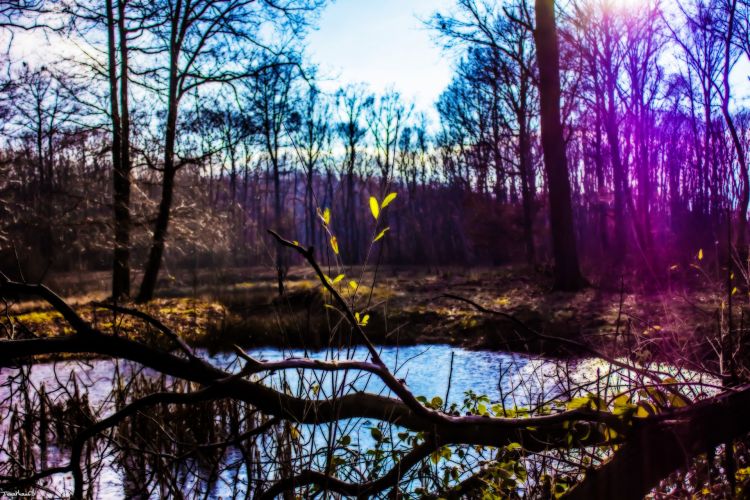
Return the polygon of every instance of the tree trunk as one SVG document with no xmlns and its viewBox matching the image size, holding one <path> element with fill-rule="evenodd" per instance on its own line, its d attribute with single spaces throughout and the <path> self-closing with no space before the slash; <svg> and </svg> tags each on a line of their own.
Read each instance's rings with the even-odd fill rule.
<svg viewBox="0 0 750 500">
<path fill-rule="evenodd" d="M 609 249 L 607 215 L 607 203 L 601 198 L 605 192 L 605 183 L 603 159 L 602 146 L 602 107 L 601 88 L 598 83 L 597 72 L 595 75 L 595 90 L 596 96 L 595 125 L 596 129 L 595 136 L 595 163 L 597 187 L 599 198 L 597 202 L 598 224 L 600 235 L 601 248 L 605 251 Z"/>
<path fill-rule="evenodd" d="M 272 158 L 274 190 L 274 221 L 279 232 L 283 234 L 282 208 L 281 189 L 280 177 L 279 158 L 275 154 Z M 276 245 L 276 261 L 279 296 L 283 295 L 284 291 L 284 282 L 286 270 L 284 255 L 285 249 L 280 245 Z"/>
<path fill-rule="evenodd" d="M 747 242 L 747 219 L 748 203 L 750 203 L 750 177 L 748 173 L 747 156 L 729 109 L 730 93 L 730 84 L 729 80 L 731 65 L 731 47 L 734 30 L 737 1 L 733 0 L 729 5 L 728 28 L 725 41 L 724 54 L 723 83 L 722 108 L 722 113 L 730 133 L 739 165 L 742 184 L 737 210 L 738 214 L 737 228 L 735 232 L 735 245 L 742 259 L 746 259 L 748 255 Z"/>
<path fill-rule="evenodd" d="M 607 27 L 604 60 L 606 77 L 605 81 L 607 97 L 605 120 L 605 129 L 609 145 L 613 172 L 614 196 L 614 235 L 613 256 L 615 262 L 621 263 L 626 255 L 627 241 L 627 235 L 625 218 L 626 194 L 626 179 L 621 155 L 617 120 L 615 94 L 616 77 L 613 65 L 612 43 L 608 17 L 605 21 Z"/>
<path fill-rule="evenodd" d="M 356 222 L 354 178 L 355 173 L 356 151 L 354 142 L 350 139 L 349 150 L 349 155 L 346 180 L 346 204 L 345 208 L 347 224 L 348 242 L 348 253 L 350 261 L 349 264 L 355 264 L 359 262 L 359 251 L 358 230 Z"/>
<path fill-rule="evenodd" d="M 162 193 L 157 218 L 155 224 L 151 247 L 143 278 L 137 299 L 139 303 L 147 302 L 153 298 L 165 246 L 165 242 L 170 218 L 175 178 L 177 170 L 174 163 L 174 155 L 179 99 L 177 84 L 178 51 L 175 39 L 176 26 L 172 26 L 172 53 L 170 57 L 170 76 L 169 83 L 167 121 L 165 132 L 165 148 L 163 170 Z M 173 18 L 180 19 L 179 7 Z"/>
<path fill-rule="evenodd" d="M 109 64 L 113 130 L 113 145 L 112 152 L 113 162 L 114 224 L 115 242 L 112 283 L 112 299 L 117 300 L 130 295 L 130 165 L 130 159 L 128 85 L 128 58 L 127 35 L 125 27 L 125 0 L 118 0 L 118 22 L 120 48 L 120 87 L 119 92 L 120 102 L 119 117 L 117 102 L 117 76 L 115 60 L 114 27 L 111 23 L 112 11 L 112 1 L 108 0 L 109 49 L 110 53 Z"/>
<path fill-rule="evenodd" d="M 531 182 L 533 175 L 531 157 L 531 142 L 529 136 L 527 114 L 527 86 L 526 82 L 521 82 L 521 108 L 518 114 L 519 128 L 519 167 L 519 172 L 521 180 L 522 207 L 523 209 L 523 228 L 527 263 L 533 265 L 535 261 L 535 250 L 533 228 L 533 218 L 534 214 L 533 203 L 533 199 L 534 195 Z"/>
<path fill-rule="evenodd" d="M 308 227 L 309 234 L 308 235 L 308 245 L 314 247 L 316 246 L 316 218 L 313 183 L 314 183 L 314 167 L 311 163 L 307 169 L 307 179 L 306 192 Z"/>
<path fill-rule="evenodd" d="M 176 171 L 173 167 L 164 170 L 162 186 L 162 194 L 152 240 L 152 244 L 149 255 L 139 293 L 137 297 L 137 302 L 141 303 L 150 301 L 153 297 L 164 251 L 167 231 L 169 223 L 173 194 Z"/>
<path fill-rule="evenodd" d="M 555 263 L 554 276 L 554 287 L 560 290 L 578 290 L 584 285 L 584 280 L 580 272 L 573 221 L 570 185 L 563 132 L 560 116 L 560 93 L 559 54 L 554 7 L 554 0 L 535 0 L 536 28 L 534 32 L 539 73 L 541 139 L 543 151 L 544 163 L 548 180 L 550 220 L 553 251 Z"/>
</svg>

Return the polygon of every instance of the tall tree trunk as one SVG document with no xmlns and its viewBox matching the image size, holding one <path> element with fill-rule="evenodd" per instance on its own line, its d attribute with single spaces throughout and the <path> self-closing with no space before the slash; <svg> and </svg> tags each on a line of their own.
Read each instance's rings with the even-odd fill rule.
<svg viewBox="0 0 750 500">
<path fill-rule="evenodd" d="M 561 290 L 578 290 L 585 284 L 580 271 L 573 221 L 570 184 L 562 125 L 560 115 L 560 95 L 559 54 L 554 7 L 554 0 L 535 0 L 536 27 L 534 34 L 539 74 L 541 139 L 545 166 L 548 181 L 550 220 L 553 251 L 555 261 L 554 278 L 554 288 Z"/>
<path fill-rule="evenodd" d="M 351 265 L 359 262 L 359 249 L 358 230 L 356 222 L 354 181 L 356 156 L 356 147 L 352 141 L 350 141 L 349 148 L 349 155 L 346 180 L 346 204 L 345 208 L 347 224 L 348 242 L 348 253 Z"/>
<path fill-rule="evenodd" d="M 730 133 L 739 165 L 742 183 L 737 211 L 737 228 L 735 232 L 735 245 L 742 258 L 746 259 L 748 255 L 747 240 L 747 219 L 748 203 L 750 203 L 750 176 L 748 172 L 747 157 L 746 152 L 729 109 L 730 93 L 731 47 L 734 30 L 737 0 L 732 0 L 729 4 L 728 29 L 726 35 L 724 51 L 722 113 Z"/>
<path fill-rule="evenodd" d="M 306 196 L 307 207 L 308 231 L 309 231 L 307 244 L 313 247 L 316 247 L 316 218 L 313 183 L 314 183 L 314 167 L 311 163 L 307 169 Z"/>
<path fill-rule="evenodd" d="M 614 251 L 613 255 L 615 262 L 622 262 L 626 254 L 627 240 L 627 235 L 625 218 L 626 194 L 626 177 L 622 160 L 619 137 L 619 129 L 617 121 L 617 111 L 615 97 L 616 75 L 613 66 L 612 41 L 608 16 L 604 21 L 607 29 L 606 34 L 604 61 L 606 96 L 607 100 L 605 114 L 605 129 L 610 150 L 613 174 L 614 194 Z"/>
<path fill-rule="evenodd" d="M 651 194 L 652 190 L 650 175 L 651 171 L 648 144 L 649 140 L 648 125 L 649 118 L 647 104 L 643 102 L 643 95 L 644 89 L 638 78 L 638 83 L 633 89 L 634 97 L 632 103 L 635 119 L 633 134 L 637 173 L 638 190 L 637 207 L 638 232 L 640 236 L 641 250 L 643 257 L 654 267 L 653 241 L 650 212 Z"/>
<path fill-rule="evenodd" d="M 524 75 L 524 79 L 521 83 L 520 98 L 520 104 L 518 116 L 519 130 L 519 172 L 521 179 L 521 185 L 523 216 L 523 227 L 527 263 L 534 265 L 535 260 L 535 251 L 533 229 L 533 199 L 534 195 L 532 182 L 533 176 L 531 157 L 531 143 L 529 135 L 527 111 L 528 107 L 528 80 L 526 80 Z"/>
<path fill-rule="evenodd" d="M 113 129 L 113 142 L 112 153 L 113 163 L 114 223 L 115 242 L 112 283 L 112 298 L 116 300 L 130 295 L 130 163 L 128 84 L 128 57 L 127 34 L 125 26 L 125 8 L 126 0 L 117 0 L 120 62 L 119 117 L 117 98 L 117 71 L 115 59 L 114 26 L 112 22 L 112 1 L 108 0 L 109 62 L 110 83 Z"/>
<path fill-rule="evenodd" d="M 601 88 L 598 83 L 597 71 L 595 74 L 595 91 L 596 95 L 595 114 L 595 161 L 597 188 L 600 197 L 604 195 L 605 189 L 605 183 L 603 159 L 602 146 L 602 105 Z M 609 247 L 607 217 L 607 203 L 600 198 L 597 203 L 598 223 L 602 250 L 606 251 Z"/>
<path fill-rule="evenodd" d="M 165 147 L 163 167 L 162 194 L 152 239 L 152 244 L 138 296 L 137 302 L 146 302 L 152 299 L 153 297 L 162 260 L 173 198 L 174 184 L 177 170 L 174 163 L 174 156 L 179 99 L 177 75 L 177 68 L 179 56 L 179 48 L 176 40 L 177 23 L 181 16 L 180 9 L 182 4 L 178 2 L 178 8 L 173 17 L 170 64 L 167 119 L 165 133 Z"/>
<path fill-rule="evenodd" d="M 280 173 L 278 153 L 278 148 L 272 157 L 274 192 L 274 221 L 279 232 L 283 235 L 282 207 L 281 190 Z M 276 245 L 276 263 L 279 295 L 283 295 L 284 291 L 284 282 L 286 270 L 284 255 L 284 248 L 280 245 Z"/>
</svg>

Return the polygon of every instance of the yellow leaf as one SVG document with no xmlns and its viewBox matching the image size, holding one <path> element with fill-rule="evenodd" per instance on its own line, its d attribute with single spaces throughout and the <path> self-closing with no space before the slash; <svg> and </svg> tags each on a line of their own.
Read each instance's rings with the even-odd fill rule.
<svg viewBox="0 0 750 500">
<path fill-rule="evenodd" d="M 355 289 L 356 289 L 358 285 L 356 281 L 352 280 L 350 280 L 349 283 L 348 282 L 350 288 Z"/>
<path fill-rule="evenodd" d="M 613 429 L 609 427 L 606 427 L 604 433 L 608 441 L 609 440 L 614 440 L 618 436 L 617 432 Z"/>
<path fill-rule="evenodd" d="M 624 406 L 628 404 L 629 402 L 629 398 L 628 394 L 621 394 L 615 398 L 613 402 L 615 407 L 620 406 Z"/>
<path fill-rule="evenodd" d="M 679 408 L 689 406 L 690 402 L 686 397 L 680 394 L 672 394 L 670 397 L 670 403 L 673 408 Z"/>
<path fill-rule="evenodd" d="M 386 196 L 381 204 L 381 209 L 383 209 L 387 207 L 392 201 L 396 199 L 397 195 L 397 193 L 393 192 L 395 193 L 391 193 Z"/>
<path fill-rule="evenodd" d="M 370 316 L 368 315 L 370 314 L 364 314 L 366 315 L 362 316 L 359 314 L 361 313 L 355 312 L 354 316 L 356 321 L 359 326 L 366 326 L 369 321 Z"/>
<path fill-rule="evenodd" d="M 589 407 L 590 399 L 589 397 L 577 397 L 568 402 L 566 405 L 567 410 L 574 410 L 582 408 Z"/>
<path fill-rule="evenodd" d="M 339 255 L 339 248 L 337 240 L 338 239 L 334 236 L 332 236 L 330 240 L 331 246 L 335 254 Z"/>
<path fill-rule="evenodd" d="M 377 242 L 379 240 L 384 237 L 385 233 L 391 228 L 387 227 L 384 229 L 374 238 L 373 242 Z"/>
<path fill-rule="evenodd" d="M 369 200 L 370 209 L 373 216 L 376 220 L 379 218 L 380 211 L 378 202 L 376 198 L 371 196 Z"/>
<path fill-rule="evenodd" d="M 291 427 L 290 428 L 290 434 L 293 440 L 297 441 L 300 438 L 300 434 L 297 428 L 293 426 Z"/>
<path fill-rule="evenodd" d="M 703 260 L 704 253 L 703 255 L 703 249 L 701 248 L 698 253 L 697 255 L 698 261 Z"/>
<path fill-rule="evenodd" d="M 497 305 L 504 306 L 505 306 L 509 304 L 510 300 L 508 297 L 504 296 L 500 297 L 499 297 L 494 301 Z"/>
<path fill-rule="evenodd" d="M 320 208 L 317 208 L 317 214 L 324 224 L 324 225 L 328 226 L 330 223 L 331 217 L 331 213 L 329 208 L 327 208 L 323 211 L 322 212 Z"/>
<path fill-rule="evenodd" d="M 732 290 L 731 294 L 734 295 L 738 291 L 737 287 L 734 287 Z"/>
<path fill-rule="evenodd" d="M 332 281 L 332 283 L 335 284 L 342 280 L 344 278 L 344 274 L 338 274 Z"/>
</svg>

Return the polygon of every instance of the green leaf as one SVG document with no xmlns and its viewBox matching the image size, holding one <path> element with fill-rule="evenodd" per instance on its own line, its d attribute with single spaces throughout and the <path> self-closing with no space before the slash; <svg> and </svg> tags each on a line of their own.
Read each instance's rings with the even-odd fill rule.
<svg viewBox="0 0 750 500">
<path fill-rule="evenodd" d="M 373 240 L 373 243 L 376 242 L 384 237 L 385 233 L 391 228 L 387 227 L 381 231 Z"/>
<path fill-rule="evenodd" d="M 371 196 L 369 200 L 369 204 L 371 212 L 375 220 L 379 219 L 380 210 L 378 202 L 376 198 L 372 196 Z"/>
<path fill-rule="evenodd" d="M 506 446 L 506 449 L 509 451 L 513 451 L 523 449 L 523 447 L 520 443 L 514 442 L 512 442 Z"/>
<path fill-rule="evenodd" d="M 376 427 L 373 427 L 369 430 L 371 431 L 371 435 L 375 440 L 379 442 L 383 440 L 383 436 L 381 430 Z"/>
<path fill-rule="evenodd" d="M 392 193 L 391 193 L 386 196 L 381 204 L 381 209 L 383 209 L 387 207 L 390 203 L 396 199 L 397 195 L 398 194 L 394 192 Z"/>
<path fill-rule="evenodd" d="M 351 442 L 351 437 L 348 435 L 344 435 L 346 436 L 341 437 L 340 442 L 341 445 L 344 446 L 348 446 Z"/>
</svg>

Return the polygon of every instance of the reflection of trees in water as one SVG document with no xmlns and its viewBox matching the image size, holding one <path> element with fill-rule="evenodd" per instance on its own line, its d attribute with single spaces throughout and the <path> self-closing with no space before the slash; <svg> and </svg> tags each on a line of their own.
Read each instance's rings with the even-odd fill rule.
<svg viewBox="0 0 750 500">
<path fill-rule="evenodd" d="M 210 497 L 219 490 L 237 495 L 241 491 L 250 491 L 247 485 L 260 484 L 269 479 L 269 469 L 264 466 L 256 440 L 260 440 L 266 452 L 276 449 L 279 464 L 289 472 L 291 452 L 287 429 L 260 413 L 245 402 L 222 399 L 186 405 L 156 405 L 121 421 L 109 431 L 87 441 L 80 452 L 88 496 L 97 497 L 102 471 L 107 468 L 121 476 L 122 488 L 118 493 L 132 499 L 155 495 L 164 498 L 190 498 L 204 494 Z M 46 381 L 36 386 L 30 379 L 31 366 L 7 374 L 5 386 L 13 404 L 4 405 L 2 435 L 3 477 L 26 477 L 32 471 L 60 468 L 71 458 L 69 449 L 76 446 L 80 431 L 89 427 L 102 417 L 121 410 L 128 404 L 147 396 L 162 393 L 186 394 L 196 389 L 195 384 L 137 373 L 133 377 L 117 372 L 107 394 L 103 394 L 102 381 L 84 383 L 74 374 L 68 380 Z M 89 401 L 89 390 L 98 394 L 99 405 Z M 77 371 L 85 369 L 86 362 L 75 363 Z M 52 491 L 64 485 L 48 483 Z M 50 381 L 56 386 L 53 392 L 47 391 Z"/>
<path fill-rule="evenodd" d="M 183 498 L 187 492 L 207 493 L 216 488 L 221 476 L 228 482 L 233 478 L 248 477 L 260 482 L 257 468 L 252 467 L 252 458 L 256 453 L 254 440 L 239 440 L 235 438 L 254 432 L 265 420 L 257 412 L 244 403 L 226 400 L 197 403 L 191 406 L 157 406 L 147 413 L 139 413 L 119 424 L 116 429 L 117 453 L 117 464 L 124 474 L 124 490 L 127 497 L 144 496 L 157 491 L 161 497 Z M 131 389 L 130 397 L 135 399 L 157 392 L 171 391 L 181 393 L 190 392 L 189 384 L 182 382 L 167 384 L 165 378 L 151 379 L 139 376 Z"/>
</svg>

